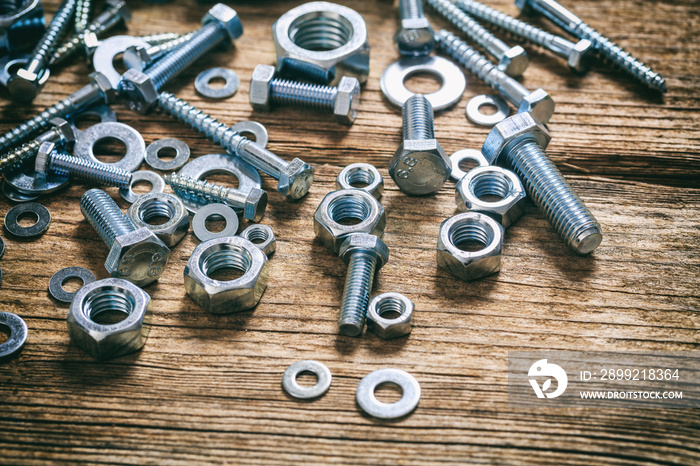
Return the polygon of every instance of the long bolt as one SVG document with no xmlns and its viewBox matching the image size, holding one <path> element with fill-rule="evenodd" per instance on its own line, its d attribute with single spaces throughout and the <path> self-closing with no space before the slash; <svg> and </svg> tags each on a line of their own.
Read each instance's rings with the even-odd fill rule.
<svg viewBox="0 0 700 466">
<path fill-rule="evenodd" d="M 0 173 L 4 174 L 23 165 L 23 163 L 36 155 L 42 144 L 48 142 L 57 145 L 63 145 L 74 141 L 75 137 L 72 127 L 68 122 L 60 118 L 55 118 L 50 120 L 50 124 L 55 125 L 53 128 L 40 135 L 35 139 L 7 154 L 0 157 Z"/>
<path fill-rule="evenodd" d="M 555 35 L 489 7 L 475 0 L 455 0 L 455 5 L 470 15 L 486 21 L 502 29 L 544 48 L 565 59 L 571 70 L 578 74 L 587 72 L 593 63 L 594 59 L 592 52 L 594 51 L 592 43 L 588 40 L 582 39 L 576 44 L 562 37 Z"/>
<path fill-rule="evenodd" d="M 554 0 L 516 0 L 516 4 L 520 9 L 532 10 L 543 15 L 570 34 L 576 38 L 589 40 L 600 55 L 607 59 L 641 83 L 650 88 L 663 92 L 668 91 L 665 81 L 662 77 L 647 66 L 633 57 L 623 49 L 595 30 L 578 17 Z"/>
<path fill-rule="evenodd" d="M 63 151 L 56 150 L 54 144 L 50 142 L 44 142 L 39 148 L 35 162 L 35 172 L 42 174 L 51 174 L 64 175 L 87 182 L 109 186 L 122 187 L 127 187 L 131 184 L 132 173 L 123 169 L 105 164 L 95 162 L 79 157 L 75 157 Z"/>
<path fill-rule="evenodd" d="M 440 30 L 437 34 L 440 49 L 454 60 L 466 68 L 480 79 L 497 91 L 506 100 L 515 106 L 519 112 L 531 112 L 540 122 L 547 123 L 553 114 L 555 105 L 553 101 L 544 90 L 540 89 L 531 92 L 518 82 L 501 71 L 491 62 L 453 34 L 445 30 Z"/>
<path fill-rule="evenodd" d="M 422 56 L 429 55 L 435 47 L 434 31 L 424 13 L 422 0 L 399 0 L 399 6 L 401 21 L 401 27 L 397 32 L 394 39 L 400 54 L 407 56 Z"/>
<path fill-rule="evenodd" d="M 522 75 L 529 63 L 529 59 L 524 49 L 520 46 L 510 47 L 492 34 L 473 19 L 462 11 L 449 0 L 427 0 L 430 5 L 439 13 L 453 24 L 492 55 L 499 60 L 498 69 L 510 76 L 516 77 Z"/>
<path fill-rule="evenodd" d="M 74 28 L 76 33 L 79 34 L 86 30 L 90 22 L 90 17 L 92 5 L 92 0 L 77 0 L 75 15 L 75 26 Z"/>
<path fill-rule="evenodd" d="M 297 158 L 287 162 L 255 142 L 248 139 L 204 112 L 171 94 L 163 92 L 158 95 L 157 105 L 160 110 L 201 133 L 233 155 L 237 155 L 258 169 L 278 180 L 277 191 L 290 199 L 298 199 L 305 196 L 314 180 L 314 168 Z"/>
<path fill-rule="evenodd" d="M 174 38 L 171 40 L 159 43 L 146 48 L 138 46 L 131 46 L 124 51 L 122 60 L 127 67 L 136 69 L 142 71 L 158 59 L 182 45 L 190 40 L 196 31 L 193 31 Z"/>
</svg>

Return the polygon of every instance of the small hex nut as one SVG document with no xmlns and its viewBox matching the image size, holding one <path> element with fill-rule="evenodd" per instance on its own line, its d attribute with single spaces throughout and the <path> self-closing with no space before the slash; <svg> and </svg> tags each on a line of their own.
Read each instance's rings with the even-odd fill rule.
<svg viewBox="0 0 700 466">
<path fill-rule="evenodd" d="M 265 253 L 266 256 L 271 256 L 276 250 L 276 239 L 272 228 L 266 225 L 258 224 L 252 224 L 240 233 L 240 236 L 248 240 L 254 244 Z"/>
<path fill-rule="evenodd" d="M 140 228 L 129 233 L 116 237 L 112 245 L 108 256 L 105 262 L 105 268 L 113 277 L 125 279 L 139 286 L 145 286 L 158 280 L 164 270 L 170 255 L 170 249 L 152 232 L 147 228 Z"/>
<path fill-rule="evenodd" d="M 220 3 L 218 3 L 212 7 L 204 17 L 201 23 L 205 25 L 212 22 L 218 22 L 223 25 L 231 40 L 234 40 L 241 36 L 243 32 L 243 28 L 239 17 L 236 11 L 228 6 Z"/>
<path fill-rule="evenodd" d="M 190 221 L 188 212 L 184 204 L 177 196 L 167 193 L 149 193 L 138 197 L 136 201 L 127 209 L 127 214 L 137 228 L 146 228 L 154 233 L 169 248 L 174 246 L 182 240 L 189 229 Z M 164 218 L 168 218 L 166 222 L 159 224 L 148 223 L 156 218 Z"/>
<path fill-rule="evenodd" d="M 381 338 L 386 339 L 393 339 L 402 337 L 409 334 L 412 329 L 412 316 L 414 309 L 414 303 L 401 293 L 393 292 L 376 295 L 370 302 L 368 308 L 368 329 Z M 391 312 L 399 313 L 397 317 L 391 318 L 384 317 L 383 315 Z"/>
<path fill-rule="evenodd" d="M 523 137 L 528 137 L 532 138 L 544 149 L 552 138 L 545 127 L 529 113 L 518 113 L 504 120 L 496 125 L 491 131 L 487 137 L 482 147 L 482 153 L 490 164 L 500 164 L 500 158 L 506 146 L 517 139 Z"/>
<path fill-rule="evenodd" d="M 468 174 L 457 183 L 455 197 L 458 208 L 463 211 L 470 211 L 483 213 L 495 219 L 506 229 L 524 214 L 525 209 L 526 195 L 523 186 L 517 175 L 511 171 L 497 166 L 484 166 L 472 169 Z M 491 201 L 490 197 L 497 198 Z"/>
<path fill-rule="evenodd" d="M 404 56 L 426 56 L 430 54 L 435 47 L 435 32 L 426 17 L 413 19 L 403 19 L 401 22 L 401 27 L 394 36 L 394 41 L 400 54 Z"/>
<path fill-rule="evenodd" d="M 67 322 L 70 337 L 75 345 L 98 359 L 109 359 L 136 351 L 142 348 L 146 341 L 149 329 L 150 319 L 149 305 L 151 297 L 139 287 L 125 280 L 116 278 L 110 278 L 86 284 L 76 293 L 68 313 Z M 95 322 L 99 315 L 109 311 L 128 314 L 121 322 L 106 325 Z"/>
<path fill-rule="evenodd" d="M 383 178 L 379 172 L 373 165 L 361 162 L 348 165 L 339 173 L 336 179 L 336 187 L 339 189 L 361 189 L 368 192 L 373 195 L 376 199 L 380 199 L 383 194 L 384 188 L 384 182 Z"/>
<path fill-rule="evenodd" d="M 405 194 L 418 196 L 430 194 L 439 190 L 450 176 L 452 169 L 451 161 L 439 143 L 436 139 L 416 140 L 407 139 L 402 142 L 389 163 L 389 174 L 397 185 Z"/>
<path fill-rule="evenodd" d="M 213 314 L 225 314 L 247 310 L 255 307 L 261 298 L 267 285 L 269 264 L 266 256 L 255 244 L 244 238 L 237 236 L 230 236 L 213 239 L 199 244 L 193 252 L 184 269 L 184 279 L 186 292 L 192 299 L 207 311 Z M 230 268 L 243 272 L 242 276 L 233 280 L 221 281 L 209 278 L 215 271 Z"/>
<path fill-rule="evenodd" d="M 341 124 L 351 126 L 354 122 L 357 115 L 357 110 L 359 105 L 360 85 L 359 81 L 355 78 L 351 77 L 343 77 L 340 81 L 337 87 L 337 93 L 333 112 L 337 121 Z"/>
<path fill-rule="evenodd" d="M 119 84 L 119 89 L 120 93 L 128 102 L 129 107 L 134 111 L 141 113 L 145 113 L 154 105 L 158 98 L 159 93 L 151 79 L 145 74 L 135 69 L 131 68 L 122 75 L 122 79 Z"/>
<path fill-rule="evenodd" d="M 524 97 L 519 106 L 518 113 L 531 113 L 534 118 L 541 122 L 546 124 L 550 119 L 554 112 L 555 107 L 555 103 L 551 97 L 542 89 L 537 89 Z"/>
<path fill-rule="evenodd" d="M 314 231 L 319 241 L 330 250 L 337 254 L 346 237 L 353 233 L 367 233 L 382 238 L 386 224 L 386 215 L 384 209 L 374 196 L 361 189 L 344 189 L 332 192 L 325 196 L 314 214 Z"/>
<path fill-rule="evenodd" d="M 275 67 L 268 65 L 261 64 L 256 66 L 252 74 L 250 85 L 249 98 L 250 104 L 255 110 L 264 111 L 270 111 L 270 83 L 274 78 L 276 71 Z"/>
<path fill-rule="evenodd" d="M 455 216 L 444 221 L 441 225 L 438 238 L 436 258 L 438 266 L 446 270 L 456 277 L 466 281 L 473 281 L 495 273 L 500 270 L 504 228 L 492 218 L 484 214 L 473 212 L 467 212 Z M 476 243 L 484 246 L 480 250 L 474 251 L 468 251 L 463 247 L 470 243 Z"/>
</svg>

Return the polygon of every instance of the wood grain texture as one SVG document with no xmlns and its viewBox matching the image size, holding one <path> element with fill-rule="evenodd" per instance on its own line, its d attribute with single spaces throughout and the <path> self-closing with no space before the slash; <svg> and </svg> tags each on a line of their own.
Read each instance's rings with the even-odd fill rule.
<svg viewBox="0 0 700 466">
<path fill-rule="evenodd" d="M 308 197 L 291 205 L 276 195 L 273 179 L 263 178 L 271 199 L 265 219 L 279 237 L 267 290 L 255 311 L 225 316 L 208 315 L 184 294 L 182 270 L 197 241 L 190 235 L 175 248 L 168 268 L 158 283 L 146 289 L 152 297 L 153 323 L 147 345 L 139 353 L 98 363 L 69 343 L 65 321 L 67 307 L 51 300 L 46 292 L 50 275 L 65 266 L 85 266 L 104 279 L 106 248 L 79 212 L 79 198 L 86 188 L 78 184 L 42 201 L 54 216 L 49 232 L 34 243 L 6 239 L 0 304 L 25 319 L 31 335 L 21 357 L 0 367 L 0 463 L 9 464 L 291 464 L 463 464 L 467 463 L 659 465 L 700 464 L 700 412 L 643 409 L 514 411 L 507 406 L 507 352 L 514 350 L 651 350 L 682 351 L 699 349 L 700 203 L 700 48 L 696 39 L 699 22 L 697 1 L 564 2 L 583 18 L 666 77 L 670 91 L 663 98 L 652 96 L 625 77 L 601 66 L 583 78 L 574 78 L 559 59 L 531 46 L 532 62 L 522 82 L 528 87 L 548 90 L 558 106 L 549 126 L 554 137 L 548 151 L 602 224 L 606 239 L 591 257 L 572 256 L 534 206 L 506 234 L 501 273 L 474 283 L 462 283 L 436 267 L 435 246 L 439 223 L 455 213 L 453 184 L 448 183 L 436 196 L 412 199 L 398 192 L 385 168 L 400 140 L 400 112 L 386 103 L 379 90 L 380 73 L 397 57 L 391 40 L 396 27 L 396 9 L 389 2 L 343 1 L 366 17 L 371 36 L 372 66 L 356 124 L 347 130 L 321 114 L 289 109 L 254 114 L 248 103 L 248 81 L 255 65 L 274 61 L 270 24 L 299 1 L 234 2 L 246 29 L 234 50 L 213 53 L 167 87 L 228 124 L 251 118 L 263 122 L 270 132 L 270 148 L 285 158 L 299 157 L 317 167 L 317 179 Z M 386 240 L 393 255 L 376 280 L 375 292 L 401 291 L 416 302 L 415 327 L 409 338 L 385 342 L 369 334 L 357 339 L 338 336 L 336 322 L 345 266 L 314 241 L 312 214 L 344 165 L 359 160 L 376 164 L 388 184 L 382 202 L 388 213 Z M 393 366 L 413 373 L 424 392 L 418 410 L 398 422 L 377 421 L 361 413 L 353 398 L 358 381 L 371 370 Z M 134 1 L 129 34 L 193 30 L 206 8 L 190 0 L 159 6 Z M 1 129 L 5 131 L 87 83 L 85 64 L 76 63 L 55 74 L 31 107 L 0 101 Z M 280 390 L 281 375 L 288 365 L 303 358 L 323 361 L 335 376 L 329 394 L 314 402 L 295 402 Z M 480 147 L 489 130 L 471 125 L 463 116 L 467 98 L 491 91 L 469 75 L 468 90 L 459 106 L 436 117 L 436 134 L 447 152 Z M 141 131 L 147 143 L 162 137 L 180 137 L 190 145 L 194 157 L 221 150 L 163 115 L 138 116 L 117 105 L 119 119 Z M 220 103 L 197 97 L 191 83 L 198 72 L 214 65 L 235 68 L 243 84 L 235 97 Z M 506 0 L 489 3 L 514 15 L 516 8 Z M 46 0 L 46 10 L 53 14 L 59 2 Z M 107 190 L 126 209 L 114 188 Z M 432 14 L 436 27 L 446 25 Z M 2 200 L 3 214 L 11 206 Z"/>
</svg>

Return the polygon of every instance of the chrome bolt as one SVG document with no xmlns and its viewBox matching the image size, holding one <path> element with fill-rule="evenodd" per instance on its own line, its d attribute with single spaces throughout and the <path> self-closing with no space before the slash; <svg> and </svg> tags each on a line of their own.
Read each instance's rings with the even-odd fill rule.
<svg viewBox="0 0 700 466">
<path fill-rule="evenodd" d="M 127 67 L 142 71 L 152 64 L 153 62 L 182 45 L 190 40 L 197 31 L 193 31 L 164 42 L 160 42 L 147 48 L 141 47 L 136 47 L 132 46 L 127 48 L 123 55 L 122 60 Z M 151 42 L 146 40 L 147 43 L 151 44 Z"/>
<path fill-rule="evenodd" d="M 424 13 L 422 0 L 399 0 L 399 5 L 401 21 L 401 27 L 395 35 L 394 40 L 401 55 L 410 56 L 422 56 L 429 55 L 435 47 L 434 31 Z"/>
<path fill-rule="evenodd" d="M 73 156 L 65 152 L 56 150 L 56 145 L 51 142 L 43 142 L 37 153 L 35 161 L 35 171 L 42 175 L 50 174 L 65 175 L 77 179 L 97 184 L 119 187 L 127 187 L 131 184 L 132 173 L 126 170 L 108 165 Z"/>
<path fill-rule="evenodd" d="M 81 34 L 85 30 L 87 29 L 90 22 L 90 17 L 92 5 L 92 0 L 77 0 L 75 15 L 75 26 L 74 28 L 77 34 Z"/>
<path fill-rule="evenodd" d="M 66 121 L 60 118 L 53 118 L 48 122 L 55 127 L 40 135 L 35 139 L 25 144 L 6 155 L 0 157 L 0 173 L 4 173 L 20 167 L 26 161 L 35 156 L 43 143 L 49 142 L 58 145 L 62 145 L 73 142 L 75 138 L 72 126 Z"/>
</svg>

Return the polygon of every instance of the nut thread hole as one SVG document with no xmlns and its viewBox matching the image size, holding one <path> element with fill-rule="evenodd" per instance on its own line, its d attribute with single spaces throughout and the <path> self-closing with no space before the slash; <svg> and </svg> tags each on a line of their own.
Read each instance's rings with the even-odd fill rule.
<svg viewBox="0 0 700 466">
<path fill-rule="evenodd" d="M 360 223 L 368 218 L 371 212 L 371 206 L 365 198 L 355 194 L 348 194 L 337 198 L 330 202 L 328 206 L 328 214 L 332 220 L 339 224 L 346 225 L 351 225 Z"/>
<path fill-rule="evenodd" d="M 252 259 L 249 253 L 244 249 L 236 245 L 222 245 L 221 249 L 213 252 L 203 259 L 201 268 L 204 273 L 210 278 L 221 281 L 226 281 L 238 278 L 247 272 L 250 268 L 252 264 Z M 238 275 L 232 277 L 232 274 Z"/>
<path fill-rule="evenodd" d="M 494 233 L 490 226 L 482 224 L 472 220 L 468 220 L 453 225 L 449 233 L 449 238 L 453 245 L 459 249 L 469 252 L 475 252 L 485 249 L 494 240 Z"/>
<path fill-rule="evenodd" d="M 353 31 L 351 24 L 344 18 L 333 16 L 326 12 L 319 12 L 306 15 L 299 18 L 290 26 L 289 35 L 290 39 L 298 46 L 305 49 L 313 51 L 327 51 L 336 49 L 341 47 L 348 43 L 352 37 Z"/>
<path fill-rule="evenodd" d="M 249 227 L 246 231 L 245 237 L 254 244 L 258 244 L 266 242 L 269 238 L 269 234 L 267 230 L 263 228 L 252 226 L 254 227 Z"/>
<path fill-rule="evenodd" d="M 160 225 L 166 223 L 172 219 L 175 211 L 174 207 L 168 203 L 157 199 L 154 199 L 150 202 L 145 203 L 140 211 L 140 217 L 142 221 L 151 225 Z"/>
<path fill-rule="evenodd" d="M 83 307 L 83 312 L 86 317 L 97 324 L 104 325 L 108 325 L 115 324 L 122 321 L 134 311 L 135 302 L 134 298 L 128 290 L 112 288 L 94 290 L 92 295 L 85 300 Z"/>
<path fill-rule="evenodd" d="M 508 177 L 502 173 L 493 171 L 489 171 L 475 176 L 470 182 L 469 188 L 474 196 L 485 202 L 497 202 L 507 197 L 512 190 L 512 185 Z"/>
<path fill-rule="evenodd" d="M 405 304 L 401 301 L 392 297 L 387 297 L 379 302 L 377 305 L 377 311 L 378 315 L 385 319 L 391 320 L 398 319 L 406 310 Z"/>
<path fill-rule="evenodd" d="M 360 188 L 368 186 L 373 183 L 375 178 L 373 173 L 367 170 L 361 169 L 357 169 L 347 174 L 346 180 L 349 185 L 356 188 Z"/>
</svg>

